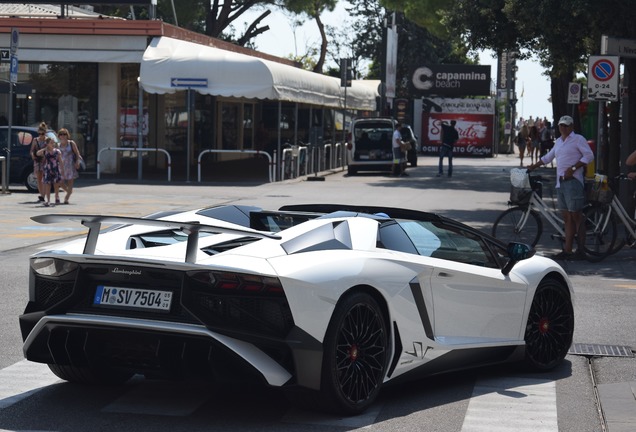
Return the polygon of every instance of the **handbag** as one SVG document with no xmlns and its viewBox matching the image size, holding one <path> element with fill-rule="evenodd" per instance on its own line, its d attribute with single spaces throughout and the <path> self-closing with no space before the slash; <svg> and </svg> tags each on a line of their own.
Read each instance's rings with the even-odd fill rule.
<svg viewBox="0 0 636 432">
<path fill-rule="evenodd" d="M 86 168 L 85 162 L 81 156 L 79 156 L 79 151 L 78 151 L 75 143 L 71 141 L 71 143 L 73 150 L 73 162 L 75 165 L 78 161 L 79 158 L 79 166 L 78 171 L 84 171 Z"/>
</svg>

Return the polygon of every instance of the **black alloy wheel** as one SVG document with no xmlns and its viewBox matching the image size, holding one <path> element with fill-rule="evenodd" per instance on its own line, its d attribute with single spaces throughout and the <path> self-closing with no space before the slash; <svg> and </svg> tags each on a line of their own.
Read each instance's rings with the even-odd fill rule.
<svg viewBox="0 0 636 432">
<path fill-rule="evenodd" d="M 338 413 L 350 415 L 358 414 L 370 406 L 378 396 L 387 368 L 389 354 L 387 326 L 380 307 L 370 295 L 363 293 L 354 293 L 341 300 L 336 307 L 325 337 L 321 394 L 328 409 Z"/>
<path fill-rule="evenodd" d="M 554 368 L 564 359 L 571 345 L 574 331 L 574 314 L 572 302 L 567 288 L 564 283 L 551 279 L 546 279 L 539 284 L 532 303 L 526 327 L 525 335 L 526 349 L 525 362 L 532 369 L 539 371 L 544 371 Z"/>
</svg>

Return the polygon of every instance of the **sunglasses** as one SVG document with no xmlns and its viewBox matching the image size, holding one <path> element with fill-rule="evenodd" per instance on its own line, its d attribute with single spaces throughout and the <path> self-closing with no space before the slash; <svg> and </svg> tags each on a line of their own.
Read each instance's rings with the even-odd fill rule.
<svg viewBox="0 0 636 432">
<path fill-rule="evenodd" d="M 68 134 L 66 133 L 59 133 L 58 136 L 68 136 Z"/>
<path fill-rule="evenodd" d="M 43 135 L 46 133 L 43 131 L 39 131 L 38 133 L 39 135 Z"/>
</svg>

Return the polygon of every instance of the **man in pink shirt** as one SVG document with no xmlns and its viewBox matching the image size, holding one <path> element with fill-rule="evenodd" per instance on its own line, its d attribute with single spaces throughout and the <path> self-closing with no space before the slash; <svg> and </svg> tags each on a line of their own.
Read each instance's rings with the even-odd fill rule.
<svg viewBox="0 0 636 432">
<path fill-rule="evenodd" d="M 585 240 L 585 225 L 582 210 L 585 203 L 584 180 L 584 167 L 594 160 L 594 155 L 588 144 L 586 139 L 582 136 L 573 132 L 573 119 L 569 116 L 562 116 L 558 123 L 560 135 L 552 149 L 535 163 L 527 167 L 531 171 L 542 165 L 550 163 L 556 158 L 557 162 L 557 183 L 556 183 L 559 208 L 562 210 L 565 227 L 565 238 L 563 251 L 554 257 L 558 259 L 582 259 L 585 255 L 583 251 Z M 578 245 L 576 254 L 572 252 L 574 237 L 578 232 Z"/>
</svg>

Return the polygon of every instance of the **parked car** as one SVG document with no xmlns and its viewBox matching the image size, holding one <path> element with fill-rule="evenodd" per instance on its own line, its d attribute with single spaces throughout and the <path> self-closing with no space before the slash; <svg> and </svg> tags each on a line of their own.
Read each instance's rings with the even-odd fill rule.
<svg viewBox="0 0 636 432">
<path fill-rule="evenodd" d="M 8 179 L 9 184 L 16 183 L 23 183 L 30 192 L 38 192 L 37 179 L 33 171 L 33 162 L 30 151 L 33 140 L 38 136 L 38 128 L 34 127 L 20 126 L 12 126 L 11 131 L 12 136 L 11 143 L 11 155 L 9 167 L 10 178 Z M 8 126 L 0 126 L 0 155 L 7 157 L 8 141 Z M 50 129 L 46 134 L 57 142 L 58 142 L 57 134 Z M 0 164 L 0 175 L 4 175 Z"/>
<path fill-rule="evenodd" d="M 554 260 L 534 254 L 534 248 L 518 243 L 504 244 L 487 234 L 440 215 L 397 208 L 313 204 L 293 205 L 270 211 L 248 206 L 221 206 L 189 211 L 165 213 L 142 219 L 116 216 L 45 214 L 31 218 L 44 224 L 74 221 L 90 229 L 87 236 L 30 257 L 28 303 L 19 320 L 26 359 L 47 364 L 58 377 L 71 382 L 111 385 L 124 382 L 136 374 L 157 378 L 189 378 L 230 381 L 247 380 L 286 390 L 294 401 L 304 401 L 310 406 L 349 415 L 359 413 L 371 406 L 384 385 L 462 368 L 517 361 L 534 370 L 545 371 L 561 363 L 571 344 L 574 330 L 573 289 L 566 272 Z M 102 224 L 117 224 L 103 231 Z"/>
<path fill-rule="evenodd" d="M 392 143 L 392 137 L 396 121 L 390 118 L 374 117 L 376 118 L 359 118 L 352 121 L 348 147 L 348 174 L 353 175 L 362 170 L 391 170 L 393 162 Z"/>
</svg>

